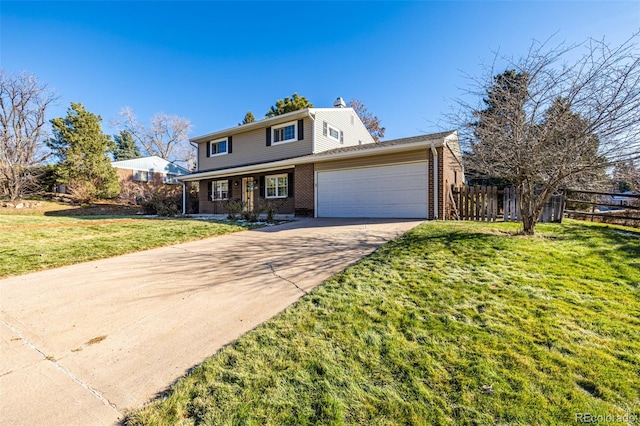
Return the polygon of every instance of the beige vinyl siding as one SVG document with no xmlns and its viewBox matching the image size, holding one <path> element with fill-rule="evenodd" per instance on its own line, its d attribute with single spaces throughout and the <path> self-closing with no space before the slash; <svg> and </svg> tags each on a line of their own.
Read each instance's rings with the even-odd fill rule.
<svg viewBox="0 0 640 426">
<path fill-rule="evenodd" d="M 325 162 L 320 162 L 315 164 L 315 171 L 322 171 L 346 169 L 352 168 L 392 164 L 411 163 L 422 160 L 427 161 L 427 148 L 397 153 L 372 156 L 368 156 L 349 159 L 340 160 Z"/>
<path fill-rule="evenodd" d="M 304 129 L 304 140 L 266 146 L 266 128 L 261 128 L 242 133 L 232 134 L 232 153 L 218 156 L 206 157 L 207 142 L 199 143 L 198 148 L 198 170 L 200 171 L 231 167 L 279 160 L 311 154 L 312 150 L 313 126 L 311 119 L 305 117 L 303 121 Z"/>
<path fill-rule="evenodd" d="M 314 153 L 321 152 L 336 148 L 358 145 L 360 140 L 363 144 L 373 143 L 374 141 L 352 108 L 336 108 L 332 109 L 320 109 L 314 110 L 315 116 L 315 142 Z M 343 132 L 344 143 L 341 143 L 323 134 L 323 122 L 326 122 L 333 127 Z"/>
</svg>

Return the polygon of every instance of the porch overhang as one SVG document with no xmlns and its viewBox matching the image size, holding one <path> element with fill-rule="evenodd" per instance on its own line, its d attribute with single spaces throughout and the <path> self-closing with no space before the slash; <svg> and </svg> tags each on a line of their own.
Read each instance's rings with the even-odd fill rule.
<svg viewBox="0 0 640 426">
<path fill-rule="evenodd" d="M 182 182 L 191 182 L 222 177 L 234 176 L 293 168 L 297 165 L 303 164 L 324 162 L 355 158 L 359 158 L 414 150 L 422 148 L 427 149 L 431 149 L 431 147 L 441 147 L 447 144 L 447 138 L 430 139 L 429 135 L 425 135 L 425 139 L 409 143 L 401 144 L 392 144 L 386 145 L 382 142 L 372 147 L 364 149 L 357 149 L 360 147 L 348 147 L 343 150 L 337 150 L 307 155 L 290 159 L 257 164 L 233 167 L 215 170 L 198 172 L 178 177 L 178 180 Z"/>
</svg>

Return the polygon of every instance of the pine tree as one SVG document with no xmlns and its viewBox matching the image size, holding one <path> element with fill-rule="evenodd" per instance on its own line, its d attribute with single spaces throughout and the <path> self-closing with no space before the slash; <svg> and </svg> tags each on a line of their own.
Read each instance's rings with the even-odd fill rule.
<svg viewBox="0 0 640 426">
<path fill-rule="evenodd" d="M 114 161 L 118 161 L 130 159 L 138 158 L 142 157 L 140 150 L 133 137 L 128 131 L 122 130 L 118 135 L 114 135 L 114 139 L 116 146 L 113 155 Z"/>
<path fill-rule="evenodd" d="M 60 182 L 66 184 L 73 195 L 77 196 L 82 202 L 97 198 L 112 198 L 118 195 L 120 190 L 116 169 L 112 167 L 108 155 L 115 147 L 109 136 L 104 134 L 101 127 L 101 117 L 87 111 L 81 103 L 71 103 L 71 107 L 67 111 L 67 117 L 51 119 L 54 137 L 46 143 L 60 160 L 56 168 L 56 173 Z"/>
<path fill-rule="evenodd" d="M 299 110 L 313 107 L 313 104 L 308 101 L 304 96 L 300 97 L 297 93 L 294 93 L 292 97 L 287 97 L 283 100 L 280 99 L 276 101 L 275 105 L 271 107 L 269 111 L 264 116 L 268 118 Z"/>
<path fill-rule="evenodd" d="M 251 123 L 255 122 L 255 118 L 252 112 L 250 111 L 248 111 L 245 116 L 242 122 L 237 125 L 242 125 Z"/>
</svg>

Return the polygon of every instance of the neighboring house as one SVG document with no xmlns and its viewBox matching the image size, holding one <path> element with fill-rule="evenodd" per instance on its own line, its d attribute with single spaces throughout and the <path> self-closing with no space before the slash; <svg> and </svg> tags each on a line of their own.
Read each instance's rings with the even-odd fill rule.
<svg viewBox="0 0 640 426">
<path fill-rule="evenodd" d="M 464 179 L 457 133 L 453 131 L 375 143 L 353 109 L 345 107 L 340 97 L 333 108 L 309 108 L 204 135 L 190 140 L 198 147 L 198 164 L 196 172 L 178 179 L 184 182 L 199 182 L 199 213 L 225 214 L 229 200 L 241 201 L 247 210 L 260 203 L 275 202 L 279 205 L 278 213 L 330 217 L 444 218 L 447 189 L 451 184 L 459 185 Z"/>
<path fill-rule="evenodd" d="M 608 195 L 597 195 L 597 202 L 600 202 L 604 204 L 603 206 L 598 206 L 598 210 L 603 211 L 619 209 L 623 210 L 627 207 L 636 205 L 637 200 L 636 196 L 640 195 L 640 192 L 635 191 L 614 191 Z M 618 194 L 620 195 L 613 195 Z"/>
<path fill-rule="evenodd" d="M 112 162 L 112 166 L 116 168 L 121 187 L 121 198 L 134 202 L 138 201 L 150 189 L 166 184 L 174 185 L 181 183 L 176 180 L 180 176 L 189 174 L 188 170 L 184 168 L 157 156 L 151 156 Z"/>
</svg>

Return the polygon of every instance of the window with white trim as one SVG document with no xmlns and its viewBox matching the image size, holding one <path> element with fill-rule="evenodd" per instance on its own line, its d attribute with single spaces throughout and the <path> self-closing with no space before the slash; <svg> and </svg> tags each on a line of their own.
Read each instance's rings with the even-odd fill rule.
<svg viewBox="0 0 640 426">
<path fill-rule="evenodd" d="M 212 186 L 212 193 L 211 200 L 225 200 L 229 198 L 229 180 L 219 180 L 217 181 L 213 181 Z"/>
<path fill-rule="evenodd" d="M 221 139 L 223 140 L 211 141 L 209 144 L 209 150 L 210 156 L 221 155 L 227 154 L 228 150 L 228 148 L 227 139 Z"/>
<path fill-rule="evenodd" d="M 148 182 L 149 180 L 149 172 L 144 170 L 134 170 L 133 173 L 133 181 L 144 182 Z"/>
<path fill-rule="evenodd" d="M 283 174 L 281 175 L 274 175 L 265 177 L 265 198 L 283 198 L 288 196 L 288 174 Z"/>
<path fill-rule="evenodd" d="M 340 130 L 334 127 L 329 124 L 328 127 L 328 134 L 329 138 L 333 139 L 337 141 L 340 141 Z"/>
<path fill-rule="evenodd" d="M 298 123 L 295 120 L 294 122 L 286 123 L 282 125 L 272 127 L 272 144 L 284 143 L 289 142 L 297 141 L 297 136 L 298 132 L 297 127 Z"/>
</svg>

